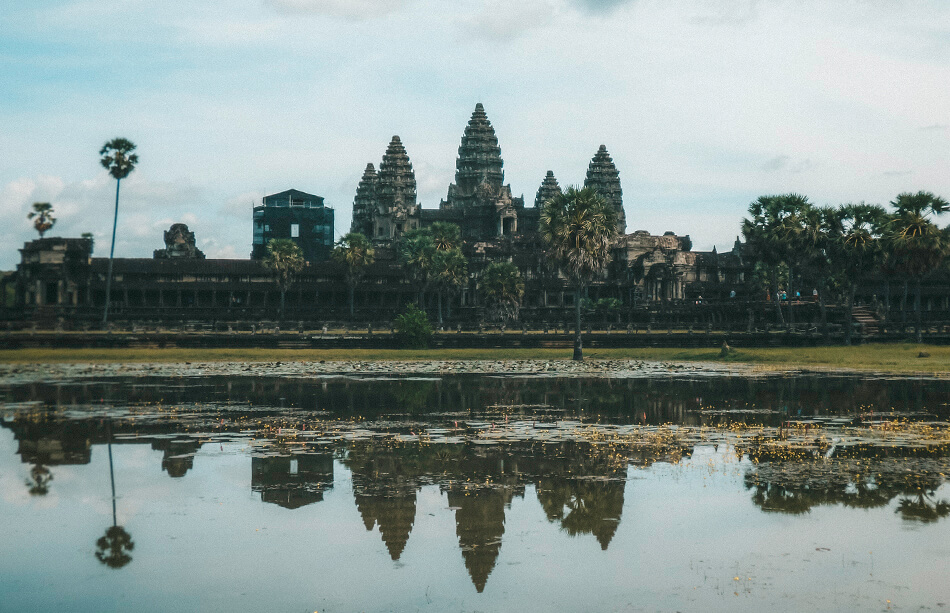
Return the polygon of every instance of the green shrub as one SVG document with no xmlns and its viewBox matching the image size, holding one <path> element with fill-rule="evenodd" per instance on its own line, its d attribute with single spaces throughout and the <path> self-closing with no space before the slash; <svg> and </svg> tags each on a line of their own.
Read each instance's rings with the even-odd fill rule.
<svg viewBox="0 0 950 613">
<path fill-rule="evenodd" d="M 396 317 L 394 323 L 396 334 L 401 346 L 408 349 L 427 349 L 433 331 L 426 314 L 413 304 L 410 304 L 403 313 Z"/>
</svg>

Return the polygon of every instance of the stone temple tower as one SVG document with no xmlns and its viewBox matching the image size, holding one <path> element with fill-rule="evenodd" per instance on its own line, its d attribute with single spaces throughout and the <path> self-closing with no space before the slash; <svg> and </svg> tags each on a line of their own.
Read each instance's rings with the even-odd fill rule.
<svg viewBox="0 0 950 613">
<path fill-rule="evenodd" d="M 362 233 L 369 238 L 374 236 L 373 217 L 377 204 L 378 175 L 373 164 L 369 163 L 366 168 L 358 186 L 353 205 L 353 216 L 350 231 Z"/>
<path fill-rule="evenodd" d="M 618 215 L 618 233 L 625 234 L 626 224 L 619 173 L 604 145 L 601 145 L 589 164 L 587 175 L 584 184 L 585 188 L 593 188 L 607 200 L 608 204 L 612 205 Z"/>
<path fill-rule="evenodd" d="M 419 206 L 417 202 L 416 180 L 412 165 L 399 136 L 393 136 L 380 165 L 376 186 L 376 210 L 373 216 L 373 227 L 372 238 L 380 240 L 388 240 L 397 238 L 404 232 L 419 226 Z"/>
<path fill-rule="evenodd" d="M 463 238 L 481 240 L 518 233 L 519 210 L 523 209 L 523 199 L 512 197 L 510 186 L 504 184 L 503 162 L 497 137 L 482 104 L 478 103 L 463 133 L 456 163 L 455 182 L 449 186 L 446 199 L 441 202 L 440 209 L 462 228 Z"/>
<path fill-rule="evenodd" d="M 541 208 L 546 201 L 555 196 L 561 193 L 561 189 L 552 171 L 548 170 L 546 175 L 537 193 L 535 204 L 535 208 Z"/>
<path fill-rule="evenodd" d="M 478 103 L 464 132 L 458 152 L 459 156 L 456 162 L 457 168 L 455 182 L 449 189 L 449 202 L 453 201 L 453 196 L 464 199 L 473 196 L 482 184 L 489 186 L 494 194 L 500 191 L 504 182 L 503 163 L 501 152 L 494 129 L 488 119 L 482 104 Z"/>
</svg>

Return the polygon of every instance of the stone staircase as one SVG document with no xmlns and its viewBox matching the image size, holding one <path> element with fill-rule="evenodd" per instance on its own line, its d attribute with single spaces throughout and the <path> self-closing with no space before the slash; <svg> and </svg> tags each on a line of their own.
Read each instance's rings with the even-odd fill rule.
<svg viewBox="0 0 950 613">
<path fill-rule="evenodd" d="M 852 320 L 861 325 L 862 334 L 866 336 L 878 335 L 880 322 L 872 312 L 868 308 L 856 306 L 852 308 Z"/>
</svg>

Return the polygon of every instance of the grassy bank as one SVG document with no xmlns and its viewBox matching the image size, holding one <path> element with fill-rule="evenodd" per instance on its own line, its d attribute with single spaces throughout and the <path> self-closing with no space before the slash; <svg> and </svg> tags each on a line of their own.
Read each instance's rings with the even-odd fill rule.
<svg viewBox="0 0 950 613">
<path fill-rule="evenodd" d="M 0 363 L 95 362 L 108 363 L 142 362 L 250 362 L 342 360 L 457 360 L 480 359 L 568 359 L 571 351 L 558 349 L 464 349 L 431 351 L 385 350 L 204 349 L 29 349 L 0 351 Z M 765 369 L 800 368 L 828 369 L 839 368 L 893 372 L 950 373 L 950 346 L 934 346 L 910 344 L 870 344 L 856 347 L 804 347 L 739 349 L 725 358 L 720 357 L 719 349 L 690 348 L 686 349 L 667 348 L 598 349 L 585 352 L 590 359 L 628 359 L 670 361 L 695 361 L 751 364 Z M 917 357 L 922 352 L 928 353 L 930 357 Z"/>
</svg>

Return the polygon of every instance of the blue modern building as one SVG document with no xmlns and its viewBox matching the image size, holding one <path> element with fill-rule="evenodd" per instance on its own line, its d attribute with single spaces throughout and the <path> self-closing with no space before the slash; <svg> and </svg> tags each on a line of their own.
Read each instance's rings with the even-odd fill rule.
<svg viewBox="0 0 950 613">
<path fill-rule="evenodd" d="M 264 197 L 262 205 L 253 208 L 253 237 L 251 258 L 257 260 L 263 259 L 266 255 L 268 242 L 273 239 L 291 239 L 299 246 L 308 262 L 324 261 L 328 259 L 334 243 L 334 209 L 325 206 L 323 198 L 294 189 L 290 189 L 282 192 Z"/>
</svg>

